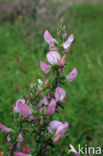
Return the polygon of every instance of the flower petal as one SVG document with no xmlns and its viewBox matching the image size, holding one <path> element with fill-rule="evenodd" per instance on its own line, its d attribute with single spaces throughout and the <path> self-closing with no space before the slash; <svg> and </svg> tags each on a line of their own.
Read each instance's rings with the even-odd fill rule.
<svg viewBox="0 0 103 156">
<path fill-rule="evenodd" d="M 62 125 L 62 122 L 55 120 L 53 122 L 52 120 L 49 124 L 48 129 L 50 131 L 52 131 L 57 128 L 61 125 Z"/>
<path fill-rule="evenodd" d="M 47 43 L 50 44 L 51 41 L 53 41 L 53 37 L 52 36 L 48 31 L 47 29 L 44 34 L 44 38 Z"/>
<path fill-rule="evenodd" d="M 64 49 L 69 49 L 70 48 L 72 43 L 74 39 L 74 35 L 72 33 L 63 45 Z"/>
<path fill-rule="evenodd" d="M 30 121 L 33 121 L 34 119 L 35 118 L 31 115 L 29 118 Z"/>
<path fill-rule="evenodd" d="M 30 83 L 30 87 L 33 88 L 34 84 L 33 86 L 33 83 Z"/>
<path fill-rule="evenodd" d="M 18 134 L 19 143 L 23 143 L 22 144 L 24 143 L 24 138 L 23 138 L 21 133 Z"/>
<path fill-rule="evenodd" d="M 55 97 L 56 101 L 59 101 L 64 103 L 65 101 L 66 92 L 65 91 L 63 88 L 57 87 L 55 93 Z"/>
<path fill-rule="evenodd" d="M 41 69 L 45 74 L 49 72 L 51 68 L 49 65 L 42 61 L 40 61 L 40 67 Z"/>
<path fill-rule="evenodd" d="M 73 68 L 73 69 L 66 77 L 67 80 L 71 82 L 77 77 L 78 72 L 76 68 Z"/>
<path fill-rule="evenodd" d="M 15 154 L 15 156 L 29 156 L 29 154 L 25 154 L 17 151 L 13 154 Z"/>
<path fill-rule="evenodd" d="M 68 126 L 68 122 L 64 122 L 63 126 L 62 135 L 63 137 L 65 133 L 69 125 Z"/>
<path fill-rule="evenodd" d="M 49 97 L 45 96 L 44 97 L 42 100 L 43 104 L 48 105 L 48 98 Z"/>
<path fill-rule="evenodd" d="M 55 138 L 54 137 L 54 142 L 57 142 L 60 138 L 60 137 L 64 136 L 65 133 L 68 127 L 68 123 L 66 122 L 63 124 L 62 122 L 54 120 L 55 121 L 51 121 L 48 127 L 48 131 L 51 132 L 55 129 L 56 129 Z"/>
<path fill-rule="evenodd" d="M 45 111 L 45 114 L 50 115 L 52 115 L 55 111 L 56 105 L 56 101 L 53 99 L 52 99 L 49 104 Z"/>
<path fill-rule="evenodd" d="M 10 132 L 10 129 L 2 124 L 0 122 L 0 128 L 3 132 L 8 133 Z"/>
<path fill-rule="evenodd" d="M 61 135 L 61 132 L 60 132 L 55 136 L 54 141 L 55 142 L 56 142 L 60 139 Z"/>
<path fill-rule="evenodd" d="M 17 113 L 18 111 L 24 118 L 32 114 L 29 106 L 25 104 L 25 100 L 24 99 L 21 99 L 17 100 L 15 109 Z"/>
<path fill-rule="evenodd" d="M 59 65 L 60 63 L 60 54 L 56 51 L 49 51 L 51 52 L 47 53 L 47 59 L 50 64 L 55 65 Z"/>
</svg>

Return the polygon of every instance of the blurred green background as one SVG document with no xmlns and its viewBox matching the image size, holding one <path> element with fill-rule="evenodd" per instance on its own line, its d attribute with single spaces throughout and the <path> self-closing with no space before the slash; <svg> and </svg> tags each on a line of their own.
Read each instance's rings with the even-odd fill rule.
<svg viewBox="0 0 103 156">
<path fill-rule="evenodd" d="M 48 0 L 39 0 L 35 1 L 31 0 L 30 1 L 24 0 L 6 1 L 0 0 L 0 121 L 4 124 L 9 127 L 12 120 L 12 108 L 18 98 L 22 98 L 22 94 L 25 92 L 26 88 L 31 82 L 35 82 L 37 78 L 42 78 L 43 74 L 39 67 L 40 60 L 46 60 L 46 54 L 49 49 L 43 38 L 43 34 L 46 28 L 55 35 L 56 30 L 57 26 L 60 20 L 63 15 L 64 23 L 69 36 L 73 32 L 75 36 L 75 41 L 72 45 L 71 51 L 68 54 L 67 60 L 69 64 L 66 70 L 67 74 L 75 65 L 79 72 L 78 76 L 73 83 L 66 83 L 65 87 L 67 94 L 67 101 L 65 105 L 65 113 L 63 114 L 63 118 L 68 121 L 70 125 L 69 129 L 70 137 L 70 142 L 68 142 L 68 146 L 71 142 L 75 147 L 79 144 L 83 145 L 87 144 L 91 146 L 103 146 L 103 78 L 103 11 L 103 1 L 101 0 L 96 1 L 96 0 L 87 1 L 79 0 L 63 0 L 65 1 L 57 0 L 50 1 Z M 0 131 L 0 149 L 2 150 L 5 143 L 6 135 Z"/>
</svg>

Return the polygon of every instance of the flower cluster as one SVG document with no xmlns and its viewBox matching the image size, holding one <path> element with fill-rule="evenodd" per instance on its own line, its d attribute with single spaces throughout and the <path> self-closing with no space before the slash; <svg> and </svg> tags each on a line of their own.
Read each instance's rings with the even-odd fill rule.
<svg viewBox="0 0 103 156">
<path fill-rule="evenodd" d="M 57 32 L 57 39 L 54 38 L 48 31 L 48 30 L 45 31 L 44 36 L 45 41 L 49 44 L 49 51 L 46 56 L 47 60 L 49 64 L 45 63 L 44 61 L 40 61 L 40 67 L 42 71 L 43 71 L 45 75 L 49 72 L 51 72 L 52 73 L 50 78 L 48 78 L 38 79 L 37 83 L 31 83 L 30 86 L 30 90 L 29 94 L 25 96 L 21 99 L 17 100 L 16 104 L 13 108 L 14 115 L 15 119 L 14 124 L 9 128 L 0 123 L 0 128 L 3 132 L 8 133 L 7 139 L 7 143 L 8 141 L 10 145 L 9 151 L 10 155 L 11 156 L 14 154 L 16 156 L 25 156 L 34 155 L 41 155 L 42 151 L 48 152 L 49 147 L 60 140 L 61 137 L 63 137 L 69 125 L 67 121 L 63 122 L 59 121 L 56 120 L 54 114 L 59 113 L 60 108 L 64 108 L 64 104 L 66 101 L 66 91 L 60 86 L 64 86 L 65 80 L 72 82 L 76 77 L 78 72 L 75 66 L 70 73 L 65 75 L 66 56 L 68 53 L 71 47 L 71 45 L 74 39 L 74 35 L 72 33 L 69 37 L 65 42 L 66 35 L 65 28 L 64 28 L 61 23 L 60 25 Z M 26 133 L 29 133 L 34 139 L 32 142 L 32 138 L 31 140 L 31 145 L 30 147 L 25 143 L 27 142 L 25 138 Z M 33 142 L 34 140 L 35 147 L 32 147 Z M 74 154 L 75 156 L 75 152 L 73 152 Z"/>
</svg>

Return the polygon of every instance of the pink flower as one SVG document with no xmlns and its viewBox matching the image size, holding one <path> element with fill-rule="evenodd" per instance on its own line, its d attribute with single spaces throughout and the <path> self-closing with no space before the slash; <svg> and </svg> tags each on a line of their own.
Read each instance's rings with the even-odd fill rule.
<svg viewBox="0 0 103 156">
<path fill-rule="evenodd" d="M 44 34 L 44 38 L 47 43 L 49 44 L 49 49 L 52 50 L 56 50 L 56 47 L 54 43 L 54 39 L 50 33 L 49 33 L 47 29 Z"/>
<path fill-rule="evenodd" d="M 73 68 L 73 69 L 66 77 L 67 80 L 71 82 L 77 77 L 78 72 L 76 68 Z"/>
<path fill-rule="evenodd" d="M 29 118 L 30 121 L 33 121 L 34 119 L 35 118 L 31 115 Z"/>
<path fill-rule="evenodd" d="M 2 124 L 0 122 L 0 128 L 3 132 L 8 133 L 10 132 L 10 129 Z"/>
<path fill-rule="evenodd" d="M 7 142 L 11 142 L 10 134 L 8 134 L 7 138 Z"/>
<path fill-rule="evenodd" d="M 49 51 L 51 52 L 47 53 L 47 58 L 48 62 L 52 65 L 59 65 L 60 63 L 61 57 L 60 59 L 60 54 L 56 51 Z"/>
<path fill-rule="evenodd" d="M 48 128 L 49 132 L 51 132 L 56 129 L 55 138 L 54 137 L 54 142 L 57 142 L 60 138 L 60 137 L 64 136 L 65 133 L 68 127 L 68 123 L 66 121 L 64 124 L 61 122 L 54 120 L 55 121 L 51 121 Z"/>
<path fill-rule="evenodd" d="M 52 120 L 49 124 L 49 128 L 48 126 L 49 133 L 50 132 L 59 127 L 59 125 L 62 125 L 62 122 L 55 120 L 53 122 Z"/>
<path fill-rule="evenodd" d="M 50 115 L 52 115 L 55 111 L 56 105 L 56 101 L 53 99 L 51 99 L 51 100 L 47 107 L 45 111 L 45 114 Z"/>
<path fill-rule="evenodd" d="M 49 72 L 51 68 L 49 65 L 42 61 L 40 61 L 40 67 L 41 69 L 45 74 Z"/>
<path fill-rule="evenodd" d="M 21 133 L 19 133 L 18 136 L 19 143 L 23 143 L 22 144 L 24 143 L 24 138 L 23 138 Z"/>
<path fill-rule="evenodd" d="M 40 100 L 39 104 L 39 108 L 43 107 L 42 106 L 42 104 L 48 105 L 48 97 L 46 96 L 44 96 L 43 99 Z"/>
<path fill-rule="evenodd" d="M 64 67 L 65 63 L 65 61 L 66 55 L 65 55 L 61 57 L 60 58 L 60 54 L 56 51 L 49 51 L 51 52 L 47 53 L 47 58 L 48 62 L 52 65 L 57 65 L 61 67 Z"/>
<path fill-rule="evenodd" d="M 43 108 L 44 110 L 43 104 L 46 105 L 48 105 L 48 96 L 44 96 L 43 99 L 40 100 L 39 105 L 40 112 L 42 112 Z"/>
<path fill-rule="evenodd" d="M 33 88 L 33 83 L 30 83 L 30 87 Z"/>
<path fill-rule="evenodd" d="M 17 151 L 13 154 L 15 154 L 15 156 L 31 156 L 29 154 L 25 154 Z"/>
<path fill-rule="evenodd" d="M 21 133 L 18 134 L 18 140 L 17 147 L 18 151 L 20 149 L 20 145 L 23 144 L 24 144 L 24 138 L 23 138 Z"/>
<path fill-rule="evenodd" d="M 63 47 L 64 49 L 69 50 L 74 39 L 74 35 L 72 33 L 66 41 L 65 43 L 64 41 Z"/>
<path fill-rule="evenodd" d="M 18 101 L 17 99 L 16 106 L 13 111 L 15 112 L 19 112 L 24 118 L 32 114 L 29 106 L 25 104 L 25 100 L 23 99 L 19 99 Z"/>
<path fill-rule="evenodd" d="M 49 48 L 52 52 L 53 49 L 55 52 L 56 48 L 56 47 L 54 43 L 55 40 L 52 36 L 48 31 L 47 29 L 44 34 L 44 38 L 47 43 L 49 44 Z M 71 34 L 68 39 L 64 42 L 63 47 L 64 48 L 66 53 L 68 52 L 74 39 L 74 35 L 72 34 Z M 63 35 L 65 38 L 67 34 L 65 33 Z M 60 32 L 61 34 L 61 31 Z"/>
<path fill-rule="evenodd" d="M 54 39 L 50 33 L 49 33 L 47 29 L 44 34 L 44 38 L 47 43 L 50 44 L 50 41 L 51 43 Z"/>
<path fill-rule="evenodd" d="M 42 100 L 43 104 L 48 105 L 48 98 L 49 97 L 45 96 L 44 97 Z"/>
<path fill-rule="evenodd" d="M 72 152 L 74 156 L 80 156 L 73 146 L 70 144 L 70 152 Z"/>
<path fill-rule="evenodd" d="M 29 154 L 31 150 L 30 149 L 27 145 L 24 144 L 23 148 L 23 152 L 28 154 L 28 152 Z"/>
<path fill-rule="evenodd" d="M 24 144 L 24 139 L 21 134 L 20 132 L 18 135 L 18 145 L 17 143 L 18 150 L 20 148 L 20 144 Z M 7 139 L 8 142 L 11 142 L 10 134 L 8 134 Z"/>
<path fill-rule="evenodd" d="M 57 101 L 62 102 L 64 103 L 65 102 L 65 98 L 66 94 L 64 89 L 59 87 L 57 89 L 56 87 L 55 96 L 56 102 L 59 102 Z"/>
</svg>

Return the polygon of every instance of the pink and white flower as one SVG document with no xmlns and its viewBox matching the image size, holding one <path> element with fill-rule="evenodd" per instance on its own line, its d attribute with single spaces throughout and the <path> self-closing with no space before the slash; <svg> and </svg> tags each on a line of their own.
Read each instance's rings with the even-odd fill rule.
<svg viewBox="0 0 103 156">
<path fill-rule="evenodd" d="M 33 88 L 34 87 L 33 83 L 30 83 L 30 87 Z"/>
<path fill-rule="evenodd" d="M 53 98 L 48 105 L 45 111 L 45 114 L 50 115 L 52 115 L 55 111 L 56 106 L 56 102 Z"/>
<path fill-rule="evenodd" d="M 43 104 L 48 105 L 48 97 L 46 96 L 44 96 L 42 100 Z"/>
<path fill-rule="evenodd" d="M 11 142 L 10 134 L 8 134 L 7 138 L 7 142 Z"/>
<path fill-rule="evenodd" d="M 16 107 L 14 107 L 13 111 L 15 112 L 19 112 L 24 118 L 30 116 L 32 114 L 29 106 L 25 104 L 25 100 L 24 99 L 20 99 L 19 100 L 18 99 L 16 103 Z"/>
<path fill-rule="evenodd" d="M 47 43 L 50 44 L 50 41 L 51 43 L 54 39 L 50 33 L 49 33 L 47 29 L 44 34 L 44 38 Z"/>
<path fill-rule="evenodd" d="M 74 67 L 72 71 L 66 76 L 66 79 L 71 82 L 77 77 L 78 71 L 75 67 Z"/>
<path fill-rule="evenodd" d="M 2 124 L 0 122 L 0 128 L 3 132 L 8 133 L 10 132 L 10 129 Z"/>
<path fill-rule="evenodd" d="M 39 104 L 39 108 L 43 107 L 42 106 L 42 104 L 47 105 L 48 105 L 48 97 L 46 96 L 44 96 L 43 99 L 40 100 Z"/>
<path fill-rule="evenodd" d="M 47 58 L 48 62 L 52 65 L 59 65 L 60 63 L 61 57 L 60 59 L 60 54 L 56 51 L 51 51 L 47 53 Z"/>
<path fill-rule="evenodd" d="M 18 140 L 17 147 L 18 151 L 19 150 L 22 143 L 23 145 L 24 143 L 24 138 L 23 138 L 21 133 L 19 133 L 18 135 L 18 139 L 17 142 Z"/>
<path fill-rule="evenodd" d="M 45 40 L 49 45 L 50 50 L 56 50 L 56 47 L 54 43 L 55 40 L 52 36 L 48 31 L 47 29 L 44 34 L 44 38 Z M 64 47 L 66 54 L 70 49 L 71 45 L 74 39 L 74 35 L 72 33 L 68 38 L 63 44 L 63 49 Z M 67 34 L 65 33 L 62 35 L 64 36 Z"/>
<path fill-rule="evenodd" d="M 74 35 L 72 33 L 66 41 L 65 43 L 64 41 L 63 47 L 66 51 L 67 52 L 68 52 L 74 39 Z"/>
<path fill-rule="evenodd" d="M 47 29 L 44 34 L 44 38 L 45 40 L 49 45 L 49 49 L 52 50 L 56 50 L 56 45 L 55 47 L 54 40 L 55 40 L 52 36 L 48 31 Z"/>
<path fill-rule="evenodd" d="M 50 71 L 51 67 L 49 65 L 42 61 L 40 61 L 40 67 L 42 71 L 46 74 Z"/>
<path fill-rule="evenodd" d="M 23 143 L 22 144 L 24 143 L 24 138 L 23 138 L 21 133 L 18 134 L 18 139 L 19 143 Z"/>
<path fill-rule="evenodd" d="M 27 154 L 16 151 L 14 154 L 16 155 L 14 156 L 29 156 L 31 155 Z"/>
<path fill-rule="evenodd" d="M 66 122 L 64 122 L 64 125 L 62 122 L 55 120 L 53 121 L 51 121 L 48 128 L 49 132 L 51 132 L 55 130 L 56 128 L 55 139 L 54 137 L 54 142 L 56 142 L 63 136 L 64 136 L 65 133 L 68 127 L 68 123 Z"/>
<path fill-rule="evenodd" d="M 51 51 L 47 53 L 47 58 L 48 62 L 52 65 L 59 65 L 60 67 L 64 67 L 65 63 L 65 61 L 66 55 L 65 55 L 61 57 L 60 58 L 60 54 L 56 51 Z"/>
<path fill-rule="evenodd" d="M 73 145 L 70 144 L 70 152 L 72 152 L 74 156 L 80 156 L 78 152 L 77 152 L 73 146 Z"/>
<path fill-rule="evenodd" d="M 52 65 L 57 65 L 62 68 L 64 68 L 66 55 L 65 55 L 61 57 L 60 58 L 60 54 L 56 51 L 51 51 L 47 53 L 47 58 L 48 62 Z M 45 62 L 41 61 L 40 63 L 40 67 L 45 74 L 49 72 L 51 69 L 51 67 L 47 64 Z"/>
<path fill-rule="evenodd" d="M 24 144 L 24 139 L 21 134 L 20 132 L 18 135 L 18 139 L 17 148 L 20 149 L 20 144 Z M 8 134 L 7 138 L 7 142 L 11 142 L 10 134 Z"/>
<path fill-rule="evenodd" d="M 55 96 L 56 102 L 60 102 L 64 103 L 65 101 L 66 92 L 65 91 L 63 88 L 57 87 L 55 92 Z"/>
<path fill-rule="evenodd" d="M 39 105 L 40 112 L 44 109 L 43 104 L 46 106 L 48 105 L 48 96 L 44 96 L 43 99 L 41 99 L 38 105 Z"/>
</svg>

